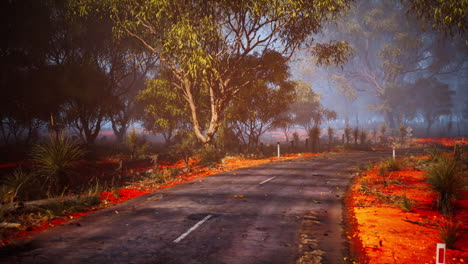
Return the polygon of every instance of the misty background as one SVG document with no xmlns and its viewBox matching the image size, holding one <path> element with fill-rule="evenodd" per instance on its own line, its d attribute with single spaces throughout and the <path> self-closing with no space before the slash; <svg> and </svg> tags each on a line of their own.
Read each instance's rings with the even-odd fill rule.
<svg viewBox="0 0 468 264">
<path fill-rule="evenodd" d="M 238 52 L 214 62 L 207 60 L 209 52 L 199 49 L 187 39 L 160 45 L 169 35 L 159 40 L 155 30 L 149 33 L 139 29 L 131 34 L 133 19 L 119 25 L 114 18 L 132 10 L 106 10 L 108 1 L 18 1 L 8 0 L 1 3 L 3 41 L 1 53 L 0 145 L 7 146 L 35 144 L 47 135 L 62 131 L 89 145 L 105 141 L 123 142 L 131 129 L 168 145 L 174 144 L 192 132 L 199 141 L 207 145 L 224 139 L 223 147 L 240 145 L 249 151 L 256 151 L 261 143 L 291 140 L 295 131 L 302 141 L 313 136 L 327 138 L 327 130 L 339 142 L 346 128 L 357 128 L 370 134 L 385 127 L 388 135 L 397 136 L 401 127 L 411 128 L 413 137 L 448 137 L 468 135 L 468 51 L 465 10 L 456 7 L 450 19 L 459 24 L 427 20 L 425 14 L 417 10 L 425 2 L 388 1 L 376 0 L 332 2 L 322 13 L 316 25 L 303 19 L 290 24 L 278 18 L 284 25 L 283 31 L 273 32 L 260 28 L 254 37 L 247 35 L 237 38 L 214 38 L 204 43 L 214 51 L 222 43 Z M 256 18 L 250 18 L 245 25 L 237 21 L 240 13 L 219 13 L 219 20 L 226 25 L 222 32 L 241 34 L 236 28 L 256 25 Z M 189 16 L 187 28 L 193 27 L 200 38 L 209 39 L 211 28 Z M 178 6 L 195 17 L 189 10 L 200 8 L 201 12 L 223 10 L 224 6 L 210 6 L 194 1 L 190 7 Z M 269 41 L 250 50 L 244 48 L 262 37 Z M 155 14 L 153 25 L 165 25 L 171 18 L 158 18 Z M 314 7 L 304 6 L 299 15 L 286 13 L 292 17 L 303 15 Z M 192 79 L 181 73 L 187 68 L 196 73 Z M 263 10 L 259 18 L 276 15 Z M 175 64 L 166 58 L 170 53 Z M 220 80 L 230 83 L 225 88 Z M 169 49 L 161 53 L 157 47 Z M 228 5 L 226 10 L 238 10 Z M 146 47 L 140 39 L 149 41 Z M 89 12 L 94 8 L 103 12 Z M 222 76 L 223 69 L 229 74 Z"/>
</svg>

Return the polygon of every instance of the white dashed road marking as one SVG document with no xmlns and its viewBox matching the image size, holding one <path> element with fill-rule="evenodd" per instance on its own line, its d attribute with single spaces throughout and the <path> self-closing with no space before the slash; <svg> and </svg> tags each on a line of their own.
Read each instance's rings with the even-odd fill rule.
<svg viewBox="0 0 468 264">
<path fill-rule="evenodd" d="M 277 177 L 275 176 L 273 177 L 272 177 L 266 180 L 261 182 L 260 185 L 261 185 Z"/>
<path fill-rule="evenodd" d="M 211 217 L 213 215 L 207 215 L 206 217 L 193 226 L 186 232 L 178 237 L 178 238 L 173 241 L 174 243 L 178 243 L 182 240 L 193 231 L 201 225 Z"/>
</svg>

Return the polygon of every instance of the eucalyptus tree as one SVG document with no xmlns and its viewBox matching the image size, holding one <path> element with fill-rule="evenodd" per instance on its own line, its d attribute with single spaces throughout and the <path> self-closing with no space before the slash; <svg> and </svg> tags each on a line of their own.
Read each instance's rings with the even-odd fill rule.
<svg viewBox="0 0 468 264">
<path fill-rule="evenodd" d="M 66 54 L 62 63 L 66 68 L 76 72 L 77 74 L 69 73 L 73 75 L 85 74 L 80 79 L 70 75 L 66 81 L 73 80 L 73 84 L 67 85 L 72 89 L 66 89 L 66 103 L 65 107 L 70 127 L 86 142 L 92 144 L 100 132 L 103 125 L 109 121 L 118 141 L 122 143 L 128 128 L 135 118 L 134 114 L 137 107 L 135 98 L 138 90 L 143 88 L 147 73 L 154 65 L 154 60 L 147 58 L 141 48 L 135 44 L 135 40 L 128 38 L 116 39 L 112 33 L 113 23 L 108 10 L 81 16 L 73 11 L 75 2 L 67 1 L 66 9 L 67 15 L 64 20 L 68 27 L 62 41 L 71 43 L 69 48 L 63 49 L 63 53 Z"/>
<path fill-rule="evenodd" d="M 52 95 L 48 104 L 43 104 L 45 95 L 51 95 L 55 93 L 49 93 L 51 84 L 47 85 L 43 84 L 51 77 L 46 63 L 50 41 L 56 27 L 52 19 L 54 6 L 52 1 L 13 0 L 0 2 L 0 32 L 2 39 L 0 46 L 0 142 L 7 144 L 33 141 L 37 136 L 39 130 L 44 124 L 47 119 L 47 111 L 56 108 Z"/>
<path fill-rule="evenodd" d="M 403 0 L 408 6 L 408 15 L 415 15 L 420 19 L 430 24 L 432 28 L 453 36 L 456 35 L 464 36 L 468 31 L 468 1 L 464 0 L 433 0 L 429 1 L 425 0 Z M 468 46 L 468 40 L 465 39 L 465 42 Z"/>
<path fill-rule="evenodd" d="M 184 127 L 184 123 L 188 123 L 188 108 L 186 103 L 181 96 L 172 85 L 170 78 L 170 73 L 167 71 L 161 71 L 160 75 L 156 78 L 148 79 L 146 82 L 146 88 L 140 91 L 137 96 L 137 100 L 141 106 L 141 117 L 139 118 L 142 122 L 145 129 L 150 132 L 163 135 L 166 145 L 169 145 L 179 129 Z"/>
<path fill-rule="evenodd" d="M 252 56 L 246 63 L 253 65 L 259 65 L 258 70 L 250 73 L 249 79 L 256 79 L 256 82 L 251 82 L 248 86 L 237 93 L 231 103 L 226 112 L 228 123 L 242 144 L 246 152 L 253 152 L 259 150 L 260 137 L 267 131 L 284 122 L 282 113 L 292 104 L 295 98 L 295 86 L 293 82 L 289 80 L 289 68 L 287 65 L 287 59 L 277 52 L 271 51 L 261 56 Z M 243 80 L 237 80 L 242 82 Z"/>
<path fill-rule="evenodd" d="M 336 119 L 337 115 L 335 111 L 330 110 L 323 107 L 320 101 L 321 99 L 321 94 L 314 92 L 310 84 L 306 82 L 302 81 L 296 81 L 295 86 L 296 92 L 296 96 L 295 100 L 291 105 L 291 110 L 293 114 L 295 123 L 303 127 L 306 131 L 310 131 L 314 127 L 320 128 L 323 121 Z"/>
<path fill-rule="evenodd" d="M 116 137 L 117 142 L 123 143 L 128 129 L 132 123 L 139 119 L 138 114 L 142 112 L 143 107 L 137 99 L 138 94 L 146 88 L 147 75 L 152 71 L 156 69 L 155 61 L 148 57 L 139 49 L 133 45 L 124 49 L 119 49 L 119 53 L 121 57 L 122 62 L 119 67 L 115 67 L 109 74 L 112 80 L 113 88 L 111 89 L 112 93 L 111 111 L 109 113 L 109 117 L 113 131 Z M 117 46 L 123 48 L 121 43 Z"/>
<path fill-rule="evenodd" d="M 319 63 L 342 63 L 349 50 L 345 42 L 316 43 L 312 35 L 321 31 L 324 24 L 334 20 L 350 7 L 351 0 L 294 1 L 290 0 L 259 0 L 238 1 L 220 0 L 194 1 L 164 0 L 149 1 L 80 0 L 77 10 L 83 14 L 103 9 L 110 10 L 112 18 L 115 23 L 115 31 L 118 36 L 133 36 L 165 67 L 169 69 L 174 77 L 172 85 L 188 104 L 193 130 L 199 140 L 206 144 L 210 144 L 218 128 L 224 110 L 235 94 L 256 81 L 247 77 L 249 73 L 258 69 L 244 63 L 249 56 L 255 53 L 262 54 L 271 49 L 290 59 L 299 49 L 306 48 L 317 58 Z M 201 123 L 202 114 L 196 98 L 196 94 L 207 94 L 209 102 L 209 123 L 205 126 Z M 234 83 L 235 76 L 245 77 L 243 82 Z M 95 8 L 94 4 L 99 4 L 102 8 Z"/>
<path fill-rule="evenodd" d="M 454 95 L 454 91 L 450 90 L 450 86 L 434 78 L 422 78 L 411 85 L 411 92 L 410 96 L 414 98 L 414 104 L 416 109 L 416 113 L 422 116 L 426 122 L 426 135 L 428 136 L 431 128 L 436 120 L 443 115 L 450 115 L 453 107 L 453 101 L 452 96 Z"/>
<path fill-rule="evenodd" d="M 343 77 L 338 84 L 345 90 L 349 89 L 370 94 L 377 98 L 377 103 L 369 108 L 383 114 L 391 129 L 395 129 L 397 123 L 401 123 L 404 116 L 411 116 L 413 110 L 410 97 L 405 95 L 409 93 L 410 84 L 421 78 L 430 78 L 436 76 L 455 74 L 466 66 L 466 59 L 468 55 L 466 47 L 458 36 L 451 41 L 447 41 L 443 35 L 433 31 L 421 31 L 421 25 L 415 18 L 407 17 L 405 11 L 407 7 L 398 1 L 362 1 L 350 12 L 348 16 L 343 18 L 333 30 L 349 42 L 353 49 L 353 55 L 342 69 L 333 70 L 335 76 Z"/>
</svg>

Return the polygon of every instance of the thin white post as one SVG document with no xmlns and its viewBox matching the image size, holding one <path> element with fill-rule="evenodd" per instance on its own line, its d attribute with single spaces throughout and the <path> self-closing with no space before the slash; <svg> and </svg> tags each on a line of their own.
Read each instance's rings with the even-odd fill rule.
<svg viewBox="0 0 468 264">
<path fill-rule="evenodd" d="M 277 142 L 277 155 L 279 161 L 280 158 L 280 142 Z"/>
<path fill-rule="evenodd" d="M 446 249 L 446 245 L 442 243 L 437 243 L 436 256 L 436 264 L 443 264 L 447 263 L 445 261 Z"/>
<path fill-rule="evenodd" d="M 394 146 L 392 149 L 393 154 L 392 152 L 392 156 L 395 161 L 396 156 L 395 149 L 395 148 Z"/>
</svg>

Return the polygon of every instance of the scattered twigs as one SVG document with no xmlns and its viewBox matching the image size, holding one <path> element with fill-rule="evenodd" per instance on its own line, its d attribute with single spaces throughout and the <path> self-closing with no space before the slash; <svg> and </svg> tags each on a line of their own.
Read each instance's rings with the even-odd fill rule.
<svg viewBox="0 0 468 264">
<path fill-rule="evenodd" d="M 440 225 L 435 223 L 425 222 L 415 221 L 406 219 L 402 219 L 402 221 L 408 222 L 410 223 L 419 225 L 424 227 L 435 228 L 439 228 L 444 227 Z"/>
</svg>

